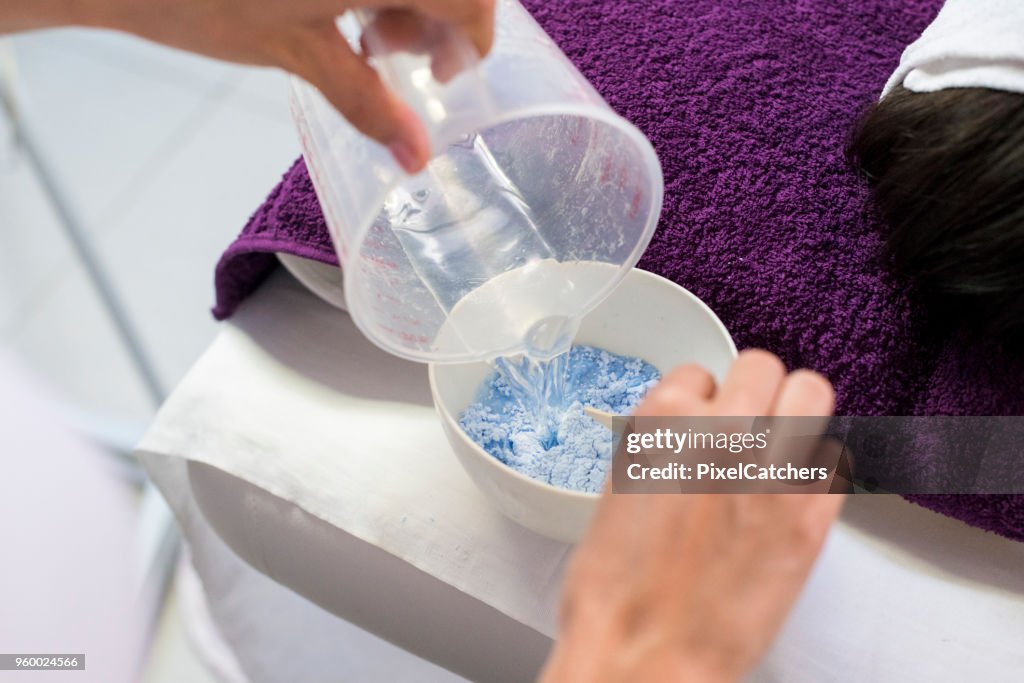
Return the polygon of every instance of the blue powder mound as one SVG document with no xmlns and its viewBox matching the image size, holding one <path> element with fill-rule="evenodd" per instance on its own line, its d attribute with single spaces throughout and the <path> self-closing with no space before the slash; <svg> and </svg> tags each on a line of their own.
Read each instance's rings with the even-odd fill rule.
<svg viewBox="0 0 1024 683">
<path fill-rule="evenodd" d="M 586 346 L 574 346 L 569 353 L 563 404 L 554 442 L 548 448 L 538 431 L 536 417 L 521 406 L 506 378 L 496 370 L 483 382 L 475 400 L 460 416 L 459 424 L 470 438 L 497 459 L 529 477 L 557 486 L 585 492 L 601 492 L 611 463 L 612 447 L 612 432 L 585 414 L 584 406 L 619 415 L 629 415 L 660 377 L 658 369 L 641 359 L 617 355 L 604 350 Z"/>
</svg>

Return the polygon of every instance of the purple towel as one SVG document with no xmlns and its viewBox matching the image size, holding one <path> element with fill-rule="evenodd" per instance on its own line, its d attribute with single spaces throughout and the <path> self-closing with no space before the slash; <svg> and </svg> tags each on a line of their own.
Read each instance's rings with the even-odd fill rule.
<svg viewBox="0 0 1024 683">
<path fill-rule="evenodd" d="M 639 265 L 688 287 L 715 308 L 741 347 L 759 346 L 777 352 L 790 367 L 813 367 L 828 376 L 837 388 L 839 413 L 866 415 L 933 414 L 1024 414 L 1023 363 L 992 349 L 929 333 L 922 315 L 908 302 L 904 285 L 883 273 L 876 260 L 884 229 L 870 207 L 867 186 L 844 162 L 844 147 L 854 119 L 877 96 L 905 46 L 923 30 L 940 8 L 942 0 L 790 0 L 782 3 L 759 0 L 657 0 L 624 3 L 618 0 L 579 0 L 561 3 L 525 0 L 535 17 L 616 110 L 631 120 L 653 141 L 664 167 L 666 194 L 659 230 Z M 226 319 L 274 266 L 273 250 L 337 264 L 306 169 L 297 161 L 225 254 L 217 268 L 215 316 Z M 1008 496 L 915 496 L 917 503 L 1011 538 L 1024 541 L 1024 498 Z M 925 453 L 919 466 L 933 467 Z"/>
</svg>

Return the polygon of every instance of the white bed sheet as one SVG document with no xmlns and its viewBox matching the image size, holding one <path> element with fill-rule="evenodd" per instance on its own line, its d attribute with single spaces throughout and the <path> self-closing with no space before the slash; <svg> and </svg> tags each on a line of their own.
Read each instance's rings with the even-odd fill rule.
<svg viewBox="0 0 1024 683">
<path fill-rule="evenodd" d="M 569 547 L 535 535 L 500 516 L 473 485 L 450 452 L 430 404 L 425 368 L 389 356 L 365 341 L 345 314 L 321 301 L 280 270 L 244 305 L 169 398 L 139 448 L 149 468 L 181 517 L 195 516 L 196 510 L 183 470 L 186 459 L 212 465 L 331 525 L 368 546 L 384 550 L 379 561 L 405 563 L 545 635 L 555 636 L 558 592 Z M 969 677 L 987 681 L 1020 681 L 1024 662 L 1024 545 L 994 536 L 887 496 L 853 496 L 785 629 L 752 681 L 962 681 Z M 228 545 L 258 544 L 261 552 L 274 552 L 275 538 L 233 538 Z M 321 549 L 312 544 L 302 551 L 315 563 Z M 309 596 L 310 586 L 291 586 Z M 222 596 L 206 587 L 212 602 Z M 359 615 L 343 614 L 359 626 Z"/>
</svg>

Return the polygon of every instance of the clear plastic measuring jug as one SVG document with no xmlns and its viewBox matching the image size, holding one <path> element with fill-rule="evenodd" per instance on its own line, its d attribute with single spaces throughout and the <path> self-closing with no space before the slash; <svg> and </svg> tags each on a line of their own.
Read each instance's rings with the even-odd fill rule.
<svg viewBox="0 0 1024 683">
<path fill-rule="evenodd" d="M 384 147 L 358 133 L 309 84 L 293 79 L 293 108 L 305 158 L 343 269 L 346 303 L 355 323 L 370 340 L 389 352 L 415 361 L 466 362 L 527 353 L 536 358 L 555 354 L 570 342 L 579 318 L 599 303 L 636 263 L 651 238 L 661 210 L 663 187 L 661 168 L 653 148 L 640 131 L 615 113 L 516 0 L 498 0 L 495 45 L 488 57 L 443 83 L 433 76 L 430 54 L 397 53 L 372 58 L 385 80 L 420 115 L 430 135 L 435 156 L 422 173 L 407 176 Z M 338 24 L 355 47 L 368 21 L 348 15 Z"/>
</svg>

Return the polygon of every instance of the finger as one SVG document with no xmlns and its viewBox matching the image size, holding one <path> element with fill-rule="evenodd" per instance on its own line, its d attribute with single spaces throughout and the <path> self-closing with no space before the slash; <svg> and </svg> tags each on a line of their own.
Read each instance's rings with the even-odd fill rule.
<svg viewBox="0 0 1024 683">
<path fill-rule="evenodd" d="M 494 0 L 355 0 L 354 5 L 369 8 L 392 8 L 417 10 L 427 16 L 447 22 L 465 33 L 481 57 L 486 55 L 492 47 L 494 36 Z"/>
<path fill-rule="evenodd" d="M 676 368 L 651 389 L 634 414 L 640 416 L 672 415 L 681 416 L 700 414 L 703 408 L 714 393 L 715 381 L 711 374 L 704 368 L 695 364 L 687 364 Z"/>
<path fill-rule="evenodd" d="M 431 49 L 431 71 L 435 79 L 441 83 L 447 83 L 460 72 L 472 65 L 472 60 L 465 59 L 464 50 L 460 49 L 461 43 L 451 40 L 449 36 L 438 41 Z"/>
<path fill-rule="evenodd" d="M 407 9 L 382 9 L 376 13 L 371 24 L 364 31 L 360 39 L 363 54 L 384 55 L 400 51 L 419 53 L 425 52 L 430 47 L 430 37 L 422 15 Z"/>
<path fill-rule="evenodd" d="M 688 393 L 703 400 L 709 400 L 714 393 L 716 384 L 714 378 L 707 369 L 699 365 L 693 363 L 679 366 L 670 371 L 658 386 Z"/>
<path fill-rule="evenodd" d="M 747 537 L 752 543 L 751 548 L 759 560 L 748 583 L 757 589 L 743 594 L 755 613 L 759 612 L 763 615 L 774 613 L 772 628 L 766 629 L 764 635 L 769 635 L 781 620 L 803 585 L 845 500 L 843 495 L 821 493 L 817 494 L 774 494 L 750 496 L 751 512 L 769 526 L 752 526 L 751 530 L 757 532 L 755 537 Z"/>
<path fill-rule="evenodd" d="M 797 533 L 797 539 L 803 541 L 807 553 L 811 555 L 811 563 L 822 545 L 831 526 L 839 514 L 846 497 L 838 494 L 819 493 L 815 494 L 784 494 L 787 505 L 795 511 L 790 525 Z"/>
<path fill-rule="evenodd" d="M 834 407 L 834 391 L 828 380 L 818 373 L 807 370 L 797 370 L 788 376 L 783 383 L 778 395 L 773 414 L 783 416 L 818 416 L 827 417 L 832 414 Z"/>
<path fill-rule="evenodd" d="M 771 446 L 765 456 L 765 462 L 782 466 L 788 463 L 796 467 L 826 468 L 829 472 L 829 479 L 798 482 L 810 491 L 826 492 L 830 489 L 841 451 L 835 450 L 831 441 L 822 439 L 834 407 L 834 393 L 831 385 L 823 376 L 808 370 L 798 370 L 786 377 L 779 391 L 775 405 L 768 413 L 775 416 L 765 424 L 772 431 Z"/>
<path fill-rule="evenodd" d="M 318 88 L 327 100 L 354 126 L 364 134 L 388 147 L 399 164 L 409 173 L 420 171 L 430 158 L 430 144 L 425 130 L 413 111 L 386 87 L 375 70 L 360 56 L 355 54 L 333 25 L 311 30 L 286 53 L 282 60 L 282 66 L 302 77 Z"/>
<path fill-rule="evenodd" d="M 431 70 L 435 79 L 441 83 L 447 83 L 460 72 L 475 63 L 475 58 L 465 56 L 463 42 L 457 33 L 447 30 L 435 20 L 426 20 L 420 13 L 404 9 L 382 9 L 376 13 L 373 21 L 362 34 L 360 41 L 363 54 L 381 56 L 402 51 L 419 54 L 429 52 L 431 57 Z"/>
<path fill-rule="evenodd" d="M 769 414 L 785 375 L 785 367 L 778 357 L 764 350 L 754 349 L 744 351 L 739 354 L 728 375 L 714 398 L 713 402 L 716 414 L 724 416 L 756 416 Z"/>
</svg>

